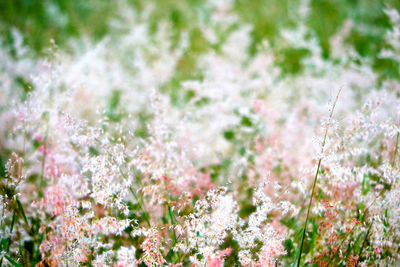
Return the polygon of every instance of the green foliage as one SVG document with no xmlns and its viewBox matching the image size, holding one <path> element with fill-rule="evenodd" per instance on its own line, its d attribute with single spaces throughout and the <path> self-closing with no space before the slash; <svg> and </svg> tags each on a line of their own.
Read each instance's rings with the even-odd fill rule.
<svg viewBox="0 0 400 267">
<path fill-rule="evenodd" d="M 122 114 L 118 108 L 120 103 L 121 95 L 121 91 L 117 90 L 113 90 L 115 91 L 112 91 L 110 99 L 109 98 L 108 108 L 106 112 L 106 116 L 113 122 L 118 122 L 121 120 L 122 116 Z"/>
<path fill-rule="evenodd" d="M 303 69 L 302 60 L 307 57 L 311 53 L 306 49 L 287 48 L 281 51 L 278 57 L 277 64 L 281 69 L 283 73 L 290 74 L 296 74 L 300 73 Z"/>
<path fill-rule="evenodd" d="M 58 45 L 65 46 L 70 37 L 80 37 L 87 34 L 95 40 L 99 40 L 109 31 L 109 21 L 113 16 L 117 6 L 113 1 L 97 0 L 80 1 L 78 0 L 65 1 L 61 0 L 46 1 L 38 0 L 16 0 L 14 1 L 0 1 L 0 34 L 7 37 L 8 43 L 12 43 L 12 29 L 16 28 L 24 35 L 26 44 L 40 54 L 50 45 L 50 39 L 54 39 Z"/>
<path fill-rule="evenodd" d="M 285 26 L 288 27 L 295 25 L 295 19 L 290 16 L 290 14 L 298 5 L 298 1 L 292 1 L 286 0 L 282 1 L 278 0 L 255 0 L 253 1 L 239 0 L 235 2 L 235 10 L 243 21 L 252 25 L 253 29 L 251 33 L 252 41 L 250 48 L 250 54 L 255 54 L 258 50 L 258 48 L 264 39 L 268 39 L 274 44 L 275 40 L 279 35 L 279 29 Z"/>
<path fill-rule="evenodd" d="M 365 195 L 369 192 L 371 187 L 370 188 L 370 183 L 367 175 L 364 175 L 362 183 L 362 194 Z"/>
<path fill-rule="evenodd" d="M 326 0 L 321 1 L 319 0 L 313 0 L 311 3 L 311 13 L 308 19 L 309 26 L 314 30 L 320 42 L 324 57 L 329 57 L 330 53 L 330 48 L 329 39 L 341 26 L 346 17 L 346 10 L 348 5 L 339 0 L 334 1 Z"/>
</svg>

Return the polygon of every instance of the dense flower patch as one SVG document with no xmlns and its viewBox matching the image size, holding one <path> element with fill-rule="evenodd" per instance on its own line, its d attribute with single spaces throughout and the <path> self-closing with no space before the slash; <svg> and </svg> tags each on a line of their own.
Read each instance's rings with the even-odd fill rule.
<svg viewBox="0 0 400 267">
<path fill-rule="evenodd" d="M 310 3 L 303 1 L 297 11 L 295 27 L 283 29 L 279 38 L 272 42 L 264 40 L 255 47 L 252 38 L 254 25 L 244 22 L 236 15 L 232 1 L 205 1 L 204 19 L 196 21 L 192 29 L 171 38 L 172 22 L 162 21 L 154 28 L 149 17 L 155 7 L 150 4 L 143 6 L 140 12 L 134 12 L 121 3 L 117 6 L 120 16 L 109 23 L 114 33 L 98 42 L 76 43 L 73 54 L 67 53 L 53 43 L 47 57 L 32 59 L 18 31 L 14 31 L 13 54 L 3 47 L 0 56 L 0 152 L 1 156 L 0 209 L 0 265 L 23 266 L 372 266 L 391 266 L 400 263 L 400 177 L 399 160 L 400 106 L 400 81 L 380 70 L 376 60 L 396 62 L 393 71 L 399 73 L 400 49 L 400 13 L 389 6 L 384 11 L 391 29 L 384 36 L 385 48 L 379 51 L 374 61 L 361 55 L 345 41 L 354 26 L 352 21 L 346 21 L 330 40 L 331 54 L 329 59 L 307 23 Z M 283 50 L 297 58 L 298 52 L 305 51 L 297 63 L 286 64 L 282 56 Z M 301 69 L 300 74 L 294 74 L 292 68 Z"/>
</svg>

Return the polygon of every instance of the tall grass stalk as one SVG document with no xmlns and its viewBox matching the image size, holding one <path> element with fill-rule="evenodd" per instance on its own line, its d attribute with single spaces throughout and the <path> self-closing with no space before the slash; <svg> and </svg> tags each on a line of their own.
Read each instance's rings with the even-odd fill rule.
<svg viewBox="0 0 400 267">
<path fill-rule="evenodd" d="M 324 136 L 321 148 L 321 157 L 319 158 L 317 168 L 314 179 L 310 198 L 308 206 L 306 218 L 303 229 L 303 232 L 299 249 L 298 257 L 297 262 L 297 267 L 299 267 L 301 262 L 301 257 L 305 236 L 306 230 L 308 222 L 310 210 L 311 209 L 312 201 L 314 194 L 315 188 L 317 181 L 320 168 L 322 159 L 322 152 L 323 154 L 329 128 L 331 119 L 332 119 L 333 113 L 342 88 L 340 88 L 336 96 L 335 100 L 331 109 L 329 117 L 327 126 L 325 130 Z"/>
</svg>

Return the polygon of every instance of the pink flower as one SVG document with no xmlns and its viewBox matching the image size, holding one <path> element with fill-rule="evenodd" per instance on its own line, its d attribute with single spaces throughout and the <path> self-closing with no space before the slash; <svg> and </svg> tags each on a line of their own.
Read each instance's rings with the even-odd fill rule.
<svg viewBox="0 0 400 267">
<path fill-rule="evenodd" d="M 211 258 L 209 258 L 207 262 L 207 267 L 222 267 L 223 265 L 223 261 L 218 257 Z"/>
</svg>

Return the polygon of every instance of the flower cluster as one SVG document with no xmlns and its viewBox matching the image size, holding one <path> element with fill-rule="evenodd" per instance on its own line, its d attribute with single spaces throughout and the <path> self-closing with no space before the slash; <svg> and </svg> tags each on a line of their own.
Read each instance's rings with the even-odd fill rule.
<svg viewBox="0 0 400 267">
<path fill-rule="evenodd" d="M 131 8 L 126 0 L 116 3 L 118 14 L 109 24 L 113 34 L 97 42 L 72 40 L 70 53 L 54 46 L 47 58 L 32 58 L 18 30 L 13 31 L 14 46 L 11 52 L 0 45 L 0 265 L 27 266 L 287 266 L 293 263 L 326 266 L 386 266 L 399 264 L 400 222 L 400 78 L 396 78 L 400 62 L 400 12 L 388 6 L 382 11 L 391 27 L 381 37 L 386 46 L 368 58 L 347 43 L 353 31 L 362 31 L 356 19 L 345 21 L 329 39 L 322 42 L 307 23 L 313 3 L 298 0 L 299 8 L 290 12 L 290 16 L 298 19 L 294 26 L 284 28 L 271 40 L 258 36 L 261 28 L 269 28 L 268 19 L 258 24 L 236 13 L 242 1 L 219 1 L 207 0 L 193 12 L 199 18 L 186 27 L 178 14 L 179 4 L 169 20 L 158 19 L 159 8 L 150 1 Z M 388 64 L 394 68 L 382 74 L 380 62 Z"/>
</svg>

